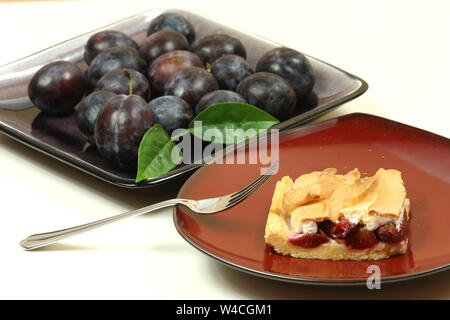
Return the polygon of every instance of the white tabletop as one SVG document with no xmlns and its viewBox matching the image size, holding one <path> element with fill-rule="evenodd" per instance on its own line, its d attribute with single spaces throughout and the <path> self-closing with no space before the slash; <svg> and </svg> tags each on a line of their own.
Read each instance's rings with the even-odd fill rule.
<svg viewBox="0 0 450 320">
<path fill-rule="evenodd" d="M 0 134 L 0 183 L 2 226 L 0 233 L 1 258 L 0 271 L 0 298 L 4 298 L 169 299 L 251 299 L 320 298 L 450 298 L 450 273 L 446 272 L 407 282 L 382 286 L 382 291 L 370 291 L 366 288 L 331 288 L 304 286 L 264 279 L 233 270 L 205 256 L 183 240 L 173 226 L 171 209 L 131 219 L 65 240 L 59 244 L 33 252 L 23 251 L 17 243 L 29 234 L 60 229 L 113 215 L 176 196 L 181 182 L 141 191 L 130 191 L 107 184 L 29 148 Z M 0 65 L 4 64 L 74 36 L 145 10 L 165 6 L 179 7 L 208 15 L 230 25 L 248 30 L 321 59 L 359 76 L 369 82 L 369 91 L 317 120 L 318 121 L 354 112 L 372 113 L 450 137 L 449 127 L 450 21 L 448 17 L 450 2 L 442 1 L 244 1 L 240 0 L 216 1 L 89 1 L 7 3 L 0 4 L 0 24 L 1 36 Z"/>
</svg>

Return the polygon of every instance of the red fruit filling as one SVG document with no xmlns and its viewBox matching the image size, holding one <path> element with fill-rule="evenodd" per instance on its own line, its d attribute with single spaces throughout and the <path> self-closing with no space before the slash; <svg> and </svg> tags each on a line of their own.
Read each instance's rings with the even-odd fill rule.
<svg viewBox="0 0 450 320">
<path fill-rule="evenodd" d="M 372 247 L 378 243 L 378 241 L 383 241 L 389 243 L 396 243 L 405 240 L 407 237 L 408 228 L 406 215 L 404 215 L 400 230 L 397 230 L 395 224 L 390 222 L 380 227 L 374 231 L 368 230 L 360 227 L 356 224 L 345 219 L 336 224 L 329 220 L 325 220 L 318 223 L 319 232 L 312 234 L 297 234 L 289 238 L 289 240 L 292 244 L 307 248 L 313 248 L 329 241 L 329 237 L 335 239 L 349 248 L 354 249 L 364 249 Z"/>
<path fill-rule="evenodd" d="M 289 237 L 289 242 L 295 245 L 305 248 L 312 248 L 317 247 L 323 243 L 328 242 L 329 240 L 327 236 L 322 232 L 319 230 L 317 233 L 313 234 L 297 234 L 291 237 Z"/>
<path fill-rule="evenodd" d="M 404 214 L 400 229 L 401 230 L 397 230 L 395 224 L 391 222 L 384 225 L 375 230 L 375 233 L 377 237 L 380 241 L 384 241 L 390 243 L 394 243 L 399 242 L 406 239 L 407 237 L 407 233 L 408 229 L 407 225 L 406 214 Z"/>
<path fill-rule="evenodd" d="M 351 222 L 346 219 L 344 219 L 337 224 L 336 224 L 329 220 L 325 220 L 318 223 L 318 227 L 329 237 L 336 239 L 343 239 L 347 237 L 349 235 L 357 230 L 358 226 L 356 223 Z"/>
<path fill-rule="evenodd" d="M 369 248 L 377 244 L 378 240 L 374 232 L 366 229 L 357 228 L 356 231 L 349 234 L 345 240 L 345 245 L 350 248 L 353 249 L 362 249 Z"/>
<path fill-rule="evenodd" d="M 357 224 L 349 221 L 350 220 L 344 219 L 338 223 L 332 231 L 332 238 L 343 239 L 345 238 L 357 230 Z"/>
<path fill-rule="evenodd" d="M 332 237 L 332 232 L 336 225 L 330 220 L 325 220 L 318 223 L 318 225 L 319 229 L 323 231 L 328 237 Z"/>
</svg>

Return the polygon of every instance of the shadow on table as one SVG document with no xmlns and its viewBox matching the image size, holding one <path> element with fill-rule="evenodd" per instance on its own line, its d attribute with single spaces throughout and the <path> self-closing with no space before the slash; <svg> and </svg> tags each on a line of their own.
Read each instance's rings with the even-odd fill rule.
<svg viewBox="0 0 450 320">
<path fill-rule="evenodd" d="M 381 283 L 381 290 L 369 290 L 366 286 L 358 287 L 333 287 L 304 285 L 278 281 L 264 278 L 237 271 L 227 266 L 215 262 L 211 264 L 211 273 L 213 273 L 218 281 L 223 282 L 222 286 L 227 286 L 244 296 L 250 299 L 280 299 L 284 300 L 295 299 L 448 299 L 450 292 L 450 271 L 445 271 L 432 275 L 397 283 L 385 284 Z"/>
</svg>

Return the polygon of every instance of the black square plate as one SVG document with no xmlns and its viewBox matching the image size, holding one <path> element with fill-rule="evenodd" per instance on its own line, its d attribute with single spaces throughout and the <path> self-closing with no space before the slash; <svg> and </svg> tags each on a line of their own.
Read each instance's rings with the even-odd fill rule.
<svg viewBox="0 0 450 320">
<path fill-rule="evenodd" d="M 38 69 L 51 61 L 64 60 L 76 63 L 84 70 L 88 68 L 83 59 L 84 46 L 90 36 L 98 31 L 106 29 L 121 31 L 132 37 L 139 44 L 146 38 L 146 31 L 152 19 L 164 12 L 170 11 L 179 13 L 189 20 L 195 27 L 197 38 L 214 33 L 227 33 L 241 40 L 247 50 L 249 63 L 254 67 L 261 56 L 270 49 L 281 45 L 255 35 L 236 30 L 199 15 L 186 11 L 168 9 L 166 10 L 151 10 L 119 21 L 107 26 L 79 36 L 24 58 L 0 67 L 0 131 L 25 144 L 107 182 L 127 188 L 138 188 L 154 186 L 197 169 L 202 165 L 194 164 L 180 166 L 162 176 L 135 183 L 135 174 L 119 170 L 109 165 L 92 146 L 84 151 L 85 142 L 76 124 L 76 112 L 61 118 L 52 118 L 41 114 L 37 108 L 33 107 L 27 96 L 27 88 L 29 80 Z M 313 92 L 302 104 L 305 111 L 277 125 L 280 131 L 302 124 L 364 93 L 368 87 L 367 83 L 360 78 L 308 55 L 316 76 L 316 82 Z"/>
</svg>

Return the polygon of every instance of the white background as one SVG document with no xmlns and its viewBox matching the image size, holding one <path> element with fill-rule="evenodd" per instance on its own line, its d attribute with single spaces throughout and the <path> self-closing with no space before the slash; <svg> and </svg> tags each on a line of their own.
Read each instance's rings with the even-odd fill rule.
<svg viewBox="0 0 450 320">
<path fill-rule="evenodd" d="M 129 191 L 106 184 L 26 147 L 0 134 L 0 197 L 1 201 L 0 248 L 0 298 L 153 299 L 221 299 L 354 298 L 450 298 L 450 273 L 446 272 L 418 280 L 382 286 L 382 291 L 374 292 L 364 288 L 330 288 L 303 286 L 264 279 L 242 273 L 223 266 L 197 251 L 180 237 L 173 226 L 170 209 L 132 219 L 72 238 L 43 250 L 32 252 L 23 251 L 18 244 L 21 239 L 33 233 L 55 230 L 87 222 L 137 208 L 176 196 L 181 183 L 143 191 Z M 207 15 L 232 26 L 248 30 L 321 59 L 359 76 L 369 82 L 369 90 L 362 96 L 344 105 L 317 121 L 353 112 L 371 113 L 415 126 L 449 137 L 450 41 L 450 1 L 231 1 L 142 1 L 128 0 L 124 1 L 89 1 L 6 3 L 0 4 L 1 65 L 85 32 L 148 9 L 169 6 L 187 9 Z"/>
</svg>

